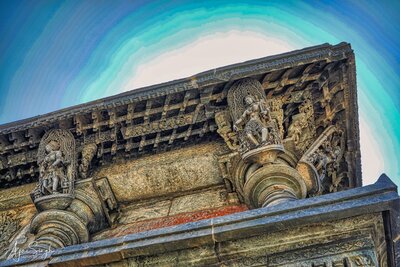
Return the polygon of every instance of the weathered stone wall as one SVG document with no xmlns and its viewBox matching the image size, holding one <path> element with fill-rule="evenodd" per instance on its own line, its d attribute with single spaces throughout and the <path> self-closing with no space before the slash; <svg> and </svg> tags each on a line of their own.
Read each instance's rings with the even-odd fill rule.
<svg viewBox="0 0 400 267">
<path fill-rule="evenodd" d="M 94 178 L 106 177 L 116 198 L 119 205 L 119 214 L 112 227 L 93 236 L 91 240 L 98 240 L 180 224 L 224 215 L 247 210 L 246 206 L 240 202 L 236 194 L 227 191 L 222 178 L 218 164 L 218 156 L 227 152 L 226 144 L 217 141 L 204 143 L 136 159 L 120 160 L 114 163 L 99 167 L 94 174 Z M 0 222 L 0 226 L 2 230 L 2 237 L 0 245 L 0 252 L 6 249 L 23 227 L 28 225 L 36 212 L 29 195 L 36 184 L 28 184 L 18 187 L 2 190 L 0 196 L 0 210 L 4 210 L 0 215 L 4 220 Z"/>
<path fill-rule="evenodd" d="M 97 240 L 150 230 L 224 215 L 240 211 L 247 210 L 246 206 L 240 203 L 236 193 L 229 193 L 226 189 L 218 165 L 218 156 L 226 152 L 226 146 L 221 142 L 210 142 L 145 157 L 134 160 L 128 160 L 99 168 L 94 176 L 101 177 L 107 177 L 118 201 L 120 202 L 120 213 L 112 229 L 107 229 L 93 236 L 92 240 Z"/>
<path fill-rule="evenodd" d="M 164 196 L 207 187 L 223 183 L 216 157 L 226 151 L 224 144 L 217 142 L 213 142 L 157 154 L 140 158 L 133 160 L 128 160 L 101 167 L 95 172 L 93 176 L 98 177 L 107 177 L 116 197 L 119 202 L 128 202 Z"/>
<path fill-rule="evenodd" d="M 224 186 L 218 185 L 186 194 L 172 197 L 168 197 L 161 199 L 154 199 L 126 205 L 122 205 L 121 209 L 121 213 L 114 228 L 105 230 L 93 236 L 93 240 L 98 240 L 130 234 L 189 222 L 216 217 L 247 210 L 247 206 L 240 204 L 235 194 L 228 194 Z"/>
</svg>

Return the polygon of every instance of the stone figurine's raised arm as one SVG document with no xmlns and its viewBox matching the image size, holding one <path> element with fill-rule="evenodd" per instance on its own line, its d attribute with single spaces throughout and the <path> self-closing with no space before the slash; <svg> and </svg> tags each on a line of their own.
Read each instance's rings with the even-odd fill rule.
<svg viewBox="0 0 400 267">
<path fill-rule="evenodd" d="M 238 131 L 239 130 L 239 126 L 241 126 L 245 121 L 250 112 L 249 110 L 245 110 L 239 119 L 234 123 L 233 127 L 235 131 Z"/>
<path fill-rule="evenodd" d="M 60 151 L 55 151 L 55 159 L 53 163 L 52 164 L 53 167 L 56 167 L 61 163 L 65 164 L 64 163 L 62 157 L 62 152 Z"/>
</svg>

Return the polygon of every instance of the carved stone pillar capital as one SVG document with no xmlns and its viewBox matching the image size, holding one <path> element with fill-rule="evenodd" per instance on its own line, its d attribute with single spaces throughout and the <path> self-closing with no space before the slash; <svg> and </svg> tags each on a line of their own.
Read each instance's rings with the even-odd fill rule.
<svg viewBox="0 0 400 267">
<path fill-rule="evenodd" d="M 39 213 L 31 221 L 29 232 L 35 236 L 33 241 L 21 254 L 26 256 L 33 255 L 41 251 L 47 251 L 81 243 L 88 242 L 90 235 L 112 224 L 111 210 L 116 209 L 117 203 L 106 178 L 78 180 L 78 168 L 74 136 L 69 131 L 57 129 L 47 132 L 41 140 L 38 156 L 38 164 L 41 170 L 38 184 L 31 196 L 34 203 Z M 85 145 L 82 154 L 81 174 L 83 178 L 88 172 L 88 167 L 96 149 L 96 145 Z"/>
<path fill-rule="evenodd" d="M 286 153 L 282 140 L 284 133 L 282 122 L 283 116 L 282 104 L 279 99 L 267 99 L 264 91 L 260 82 L 254 79 L 246 78 L 233 84 L 228 93 L 228 101 L 230 116 L 225 112 L 216 114 L 216 121 L 219 127 L 218 131 L 232 150 L 237 151 L 240 158 L 238 164 L 231 164 L 230 168 L 236 182 L 236 187 L 250 207 L 255 208 L 274 205 L 286 201 L 305 198 L 307 193 L 305 184 L 300 174 L 294 167 L 296 162 L 291 155 Z"/>
<path fill-rule="evenodd" d="M 223 166 L 226 179 L 231 180 L 233 188 L 241 195 L 242 199 L 252 208 L 274 205 L 281 202 L 317 195 L 322 193 L 325 181 L 329 179 L 331 183 L 328 191 L 336 191 L 345 173 L 338 174 L 338 170 L 343 167 L 340 162 L 344 156 L 345 146 L 344 132 L 336 125 L 327 126 L 317 139 L 316 132 L 312 96 L 309 91 L 300 92 L 299 96 L 293 95 L 291 100 L 284 105 L 285 99 L 273 95 L 268 99 L 260 82 L 252 78 L 246 78 L 236 81 L 229 89 L 227 98 L 228 108 L 215 114 L 215 118 L 218 128 L 218 132 L 232 151 L 229 161 Z"/>
<path fill-rule="evenodd" d="M 244 185 L 244 193 L 246 202 L 252 207 L 255 208 L 275 205 L 285 201 L 287 201 L 305 198 L 307 193 L 306 186 L 300 174 L 290 166 L 282 164 L 270 164 L 261 167 L 247 175 L 247 179 Z"/>
<path fill-rule="evenodd" d="M 49 210 L 37 214 L 33 219 L 30 226 L 30 232 L 35 235 L 35 239 L 34 246 L 46 247 L 46 245 L 51 249 L 61 248 L 67 246 L 81 243 L 89 241 L 89 233 L 86 226 L 86 222 L 84 221 L 71 211 L 59 210 Z"/>
</svg>

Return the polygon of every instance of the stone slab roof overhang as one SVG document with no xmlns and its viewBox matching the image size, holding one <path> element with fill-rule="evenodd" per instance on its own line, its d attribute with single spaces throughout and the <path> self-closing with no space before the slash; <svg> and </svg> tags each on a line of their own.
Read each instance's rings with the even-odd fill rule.
<svg viewBox="0 0 400 267">
<path fill-rule="evenodd" d="M 118 156 L 130 158 L 167 149 L 175 148 L 185 144 L 192 143 L 209 138 L 220 138 L 216 133 L 215 113 L 227 107 L 227 92 L 231 85 L 239 79 L 250 77 L 259 80 L 268 98 L 281 97 L 286 109 L 296 104 L 294 99 L 305 91 L 311 92 L 315 110 L 315 124 L 318 134 L 332 123 L 340 122 L 346 131 L 346 162 L 350 167 L 348 176 L 352 177 L 348 187 L 361 186 L 361 177 L 356 85 L 356 75 L 353 51 L 347 42 L 334 45 L 324 44 L 283 54 L 248 61 L 211 70 L 186 78 L 138 89 L 38 116 L 18 121 L 0 125 L 0 189 L 36 181 L 38 176 L 38 167 L 36 163 L 37 150 L 41 138 L 48 129 L 69 129 L 76 138 L 78 151 L 87 143 L 96 143 L 99 148 L 97 152 L 96 161 L 100 164 L 107 162 Z"/>
<path fill-rule="evenodd" d="M 397 187 L 386 175 L 382 175 L 375 184 L 363 187 L 325 195 L 285 203 L 280 205 L 241 212 L 225 216 L 134 234 L 67 247 L 39 255 L 33 258 L 25 258 L 11 259 L 0 262 L 0 266 L 24 266 L 28 264 L 37 264 L 34 266 L 90 266 L 108 264 L 130 258 L 151 256 L 208 246 L 212 247 L 212 258 L 215 264 L 207 264 L 207 266 L 217 266 L 229 260 L 229 252 L 233 254 L 237 253 L 236 257 L 243 257 L 237 247 L 229 247 L 229 241 L 240 239 L 247 239 L 307 225 L 316 225 L 328 222 L 370 214 L 380 214 L 383 218 L 385 233 L 388 266 L 396 266 L 400 259 L 400 241 L 399 237 L 400 225 L 400 199 L 397 192 Z M 267 254 L 258 255 L 251 251 L 245 250 L 246 256 L 255 258 L 260 256 L 267 261 Z M 201 260 L 207 261 L 204 255 L 193 253 L 192 258 L 199 257 L 197 265 L 206 266 Z M 183 260 L 179 266 L 185 266 L 183 259 L 186 254 L 182 253 L 174 256 Z M 324 239 L 320 236 L 313 236 L 313 240 Z M 330 240 L 334 247 L 339 246 L 337 242 Z M 356 229 L 353 234 L 359 233 L 362 229 Z M 347 239 L 348 243 L 355 240 Z M 333 231 L 333 226 L 328 231 Z M 361 226 L 354 224 L 356 228 Z"/>
</svg>

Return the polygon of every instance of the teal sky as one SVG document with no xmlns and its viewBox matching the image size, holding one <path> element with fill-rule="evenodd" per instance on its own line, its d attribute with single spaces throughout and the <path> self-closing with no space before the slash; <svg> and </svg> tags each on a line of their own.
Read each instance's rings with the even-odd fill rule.
<svg viewBox="0 0 400 267">
<path fill-rule="evenodd" d="M 364 183 L 374 182 L 380 173 L 385 172 L 400 185 L 399 151 L 400 147 L 400 51 L 400 1 L 143 1 L 84 1 L 72 0 L 64 1 L 36 0 L 32 1 L 1 1 L 0 10 L 0 124 L 41 114 L 147 85 L 187 76 L 211 68 L 255 58 L 325 43 L 336 44 L 343 41 L 351 43 L 356 55 L 363 175 Z"/>
</svg>

